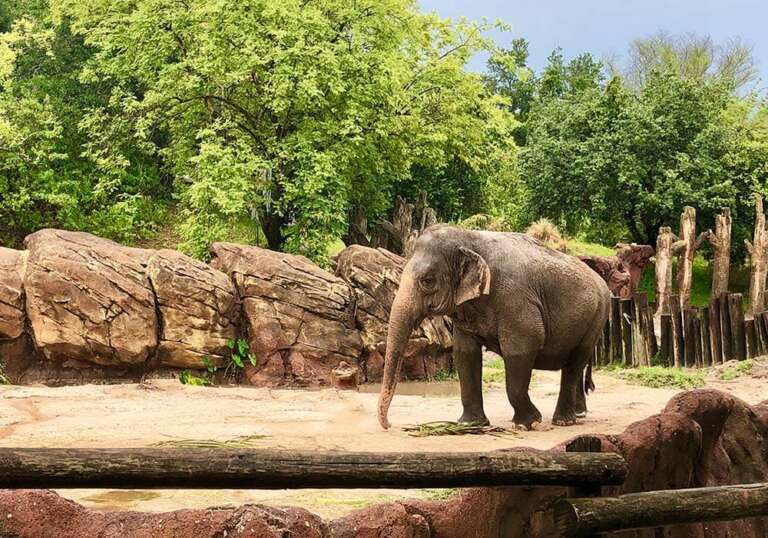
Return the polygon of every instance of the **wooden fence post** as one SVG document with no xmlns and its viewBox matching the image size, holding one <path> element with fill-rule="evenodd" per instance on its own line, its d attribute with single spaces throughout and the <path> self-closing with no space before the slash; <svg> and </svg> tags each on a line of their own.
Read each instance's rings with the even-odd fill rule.
<svg viewBox="0 0 768 538">
<path fill-rule="evenodd" d="M 690 206 L 685 206 L 680 218 L 680 226 L 679 233 L 682 246 L 678 251 L 677 280 L 681 304 L 681 309 L 684 310 L 690 307 L 690 301 L 692 282 L 692 271 L 693 261 L 695 253 L 705 238 L 711 235 L 711 231 L 704 232 L 696 237 L 696 210 Z"/>
<path fill-rule="evenodd" d="M 719 301 L 717 296 L 713 295 L 710 300 L 708 311 L 709 319 L 709 331 L 712 362 L 714 364 L 720 364 L 724 362 L 723 357 L 721 334 Z"/>
<path fill-rule="evenodd" d="M 756 216 L 753 241 L 752 243 L 745 239 L 745 243 L 750 257 L 751 270 L 749 291 L 750 311 L 753 315 L 757 313 L 762 312 L 765 308 L 765 297 L 766 271 L 768 267 L 768 235 L 766 231 L 766 221 L 763 206 L 763 200 L 761 196 L 755 196 Z"/>
<path fill-rule="evenodd" d="M 734 358 L 731 333 L 732 327 L 730 317 L 730 309 L 729 305 L 728 294 L 723 294 L 718 299 L 720 318 L 720 332 L 722 353 L 723 363 Z"/>
<path fill-rule="evenodd" d="M 712 264 L 713 271 L 712 278 L 712 288 L 711 293 L 713 297 L 718 297 L 722 294 L 728 292 L 730 268 L 731 236 L 732 223 L 731 220 L 730 208 L 721 208 L 721 212 L 716 217 L 715 234 L 708 234 L 707 239 L 713 247 L 714 253 Z"/>
<path fill-rule="evenodd" d="M 672 331 L 672 316 L 669 314 L 662 314 L 660 317 L 660 338 L 659 359 L 662 366 L 671 366 L 674 362 L 673 336 Z"/>
<path fill-rule="evenodd" d="M 656 289 L 657 315 L 667 314 L 670 313 L 670 297 L 672 293 L 672 285 L 673 265 L 672 261 L 673 255 L 684 245 L 671 230 L 671 227 L 660 227 L 657 239 L 655 268 L 656 284 Z"/>
<path fill-rule="evenodd" d="M 616 297 L 611 297 L 611 361 L 617 363 L 622 363 L 623 350 L 622 343 L 622 325 L 623 323 L 621 314 L 620 299 Z"/>
<path fill-rule="evenodd" d="M 729 312 L 731 328 L 731 335 L 732 357 L 738 360 L 742 360 L 746 359 L 746 346 L 744 328 L 744 317 L 741 294 L 729 294 L 728 297 Z"/>
<path fill-rule="evenodd" d="M 705 307 L 699 310 L 701 333 L 701 355 L 703 366 L 707 367 L 713 365 L 709 322 L 710 319 L 709 314 L 709 307 Z"/>
<path fill-rule="evenodd" d="M 683 326 L 683 322 L 679 298 L 676 294 L 671 294 L 669 303 L 672 326 L 672 343 L 673 359 L 672 363 L 675 367 L 679 368 L 684 365 L 684 349 Z"/>
<path fill-rule="evenodd" d="M 634 321 L 633 316 L 632 299 L 621 299 L 620 302 L 621 307 L 622 331 L 622 337 L 624 356 L 623 364 L 630 367 L 633 363 L 633 341 L 632 334 Z"/>
</svg>

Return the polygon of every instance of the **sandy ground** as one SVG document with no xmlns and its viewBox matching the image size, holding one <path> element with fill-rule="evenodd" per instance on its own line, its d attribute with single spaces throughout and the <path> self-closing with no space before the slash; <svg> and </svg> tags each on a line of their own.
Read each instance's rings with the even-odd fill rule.
<svg viewBox="0 0 768 538">
<path fill-rule="evenodd" d="M 383 432 L 375 419 L 376 386 L 363 387 L 360 392 L 325 390 L 275 390 L 240 387 L 195 387 L 182 385 L 175 380 L 155 380 L 143 385 L 89 385 L 57 388 L 0 386 L 0 442 L 3 446 L 48 447 L 143 447 L 170 440 L 224 440 L 256 434 L 267 436 L 257 442 L 257 447 L 393 451 L 457 451 L 490 450 L 518 446 L 548 448 L 583 432 L 618 433 L 633 422 L 659 412 L 677 390 L 644 388 L 599 372 L 595 376 L 597 391 L 588 398 L 589 415 L 577 425 L 566 427 L 549 426 L 559 387 L 559 372 L 536 372 L 530 395 L 545 417 L 544 429 L 505 437 L 477 436 L 414 438 L 401 430 L 402 426 L 436 420 L 455 420 L 460 414 L 457 382 L 400 384 L 389 415 L 394 428 Z M 430 497 L 444 493 L 432 490 L 297 490 L 275 491 L 230 490 L 215 491 L 161 490 L 147 491 L 61 490 L 60 494 L 96 509 L 158 511 L 251 503 L 303 506 L 328 518 L 368 504 L 407 496 Z M 768 398 L 767 380 L 741 377 L 731 381 L 709 381 L 708 386 L 728 391 L 753 404 Z M 485 396 L 486 412 L 493 425 L 510 426 L 512 413 L 502 385 L 488 386 Z"/>
</svg>

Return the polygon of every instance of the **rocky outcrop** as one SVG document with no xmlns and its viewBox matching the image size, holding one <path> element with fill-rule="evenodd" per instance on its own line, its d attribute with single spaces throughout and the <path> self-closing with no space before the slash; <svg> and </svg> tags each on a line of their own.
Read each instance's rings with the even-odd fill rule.
<svg viewBox="0 0 768 538">
<path fill-rule="evenodd" d="M 22 278 L 23 266 L 27 253 L 0 247 L 0 340 L 13 340 L 22 336 L 25 330 L 24 295 Z"/>
<path fill-rule="evenodd" d="M 36 346 L 45 358 L 59 361 L 76 360 L 108 366 L 130 365 L 139 367 L 153 355 L 158 343 L 158 324 L 155 300 L 144 269 L 152 251 L 126 247 L 85 233 L 56 230 L 43 230 L 26 237 L 25 245 L 29 252 L 25 279 L 26 309 Z"/>
<path fill-rule="evenodd" d="M 279 538 L 287 536 L 294 538 L 318 538 L 327 536 L 326 524 L 317 516 L 301 508 L 278 508 L 250 505 L 241 507 L 204 510 L 182 510 L 166 513 L 149 514 L 137 512 L 95 512 L 46 490 L 0 490 L 0 506 L 3 512 L 3 519 L 0 525 L 0 535 L 6 536 L 44 538 L 80 538 L 88 536 L 98 536 L 104 538 L 166 538 L 189 537 L 208 538 L 221 537 L 236 538 L 240 537 Z"/>
<path fill-rule="evenodd" d="M 156 298 L 160 324 L 159 345 L 157 352 L 157 361 L 160 365 L 187 368 L 200 368 L 204 358 L 217 367 L 225 366 L 230 353 L 227 342 L 238 338 L 238 323 L 239 307 L 237 295 L 232 281 L 223 273 L 201 262 L 172 250 L 159 250 L 149 258 L 146 271 Z"/>
<path fill-rule="evenodd" d="M 356 365 L 362 350 L 362 342 L 354 322 L 354 304 L 350 290 L 343 280 L 321 269 L 302 256 L 279 253 L 257 247 L 227 243 L 217 243 L 210 247 L 214 256 L 212 266 L 226 273 L 233 281 L 241 299 L 244 322 L 251 350 L 257 356 L 258 364 L 246 373 L 253 384 L 329 384 L 332 370 L 342 361 Z"/>
<path fill-rule="evenodd" d="M 384 250 L 353 246 L 341 253 L 336 276 L 322 269 L 305 258 L 245 245 L 219 243 L 212 246 L 213 262 L 209 265 L 175 251 L 131 248 L 85 233 L 46 229 L 28 236 L 24 252 L 0 248 L 0 359 L 6 371 L 13 370 L 15 382 L 46 382 L 54 384 L 132 380 L 166 369 L 204 369 L 208 364 L 227 369 L 232 357 L 231 343 L 246 335 L 257 366 L 246 364 L 244 377 L 256 385 L 330 385 L 335 379 L 345 386 L 381 379 L 389 312 L 405 260 Z M 410 339 L 402 377 L 422 380 L 451 367 L 451 333 L 448 319 L 425 320 Z M 345 374 L 332 374 L 343 361 Z"/>
<path fill-rule="evenodd" d="M 515 538 L 557 537 L 552 510 L 554 503 L 568 493 L 565 487 L 527 487 L 464 488 L 443 502 L 409 499 L 367 507 L 326 523 L 303 509 L 247 506 L 236 509 L 184 510 L 162 514 L 127 512 L 101 513 L 86 509 L 51 492 L 8 490 L 0 491 L 0 517 L 3 532 L 22 538 L 32 537 L 117 536 L 132 538 L 150 536 L 284 536 L 333 538 L 382 537 L 494 538 L 500 536 Z M 603 451 L 618 452 L 628 461 L 628 474 L 623 486 L 603 489 L 602 495 L 768 481 L 768 401 L 751 406 L 729 394 L 714 390 L 694 390 L 675 395 L 660 414 L 631 424 L 621 435 L 599 436 Z M 752 518 L 738 521 L 676 525 L 618 533 L 606 533 L 605 537 L 650 538 L 661 536 L 672 538 L 763 538 L 768 535 L 768 518 Z M 567 442 L 552 450 L 564 450 Z"/>
<path fill-rule="evenodd" d="M 380 381 L 382 376 L 389 314 L 406 260 L 384 249 L 375 249 L 359 245 L 352 245 L 341 252 L 336 259 L 336 274 L 347 282 L 353 291 L 356 300 L 355 319 L 360 331 L 365 350 L 360 362 L 367 381 Z M 452 340 L 450 323 L 445 317 L 426 319 L 413 333 L 406 349 L 401 375 L 405 379 L 423 379 L 434 375 L 437 371 L 450 369 L 452 365 L 451 356 Z"/>
<path fill-rule="evenodd" d="M 622 262 L 615 256 L 610 257 L 596 256 L 580 256 L 579 259 L 586 264 L 603 278 L 607 284 L 610 291 L 613 296 L 623 298 L 628 298 L 632 297 L 632 291 L 631 276 L 629 272 Z"/>
</svg>

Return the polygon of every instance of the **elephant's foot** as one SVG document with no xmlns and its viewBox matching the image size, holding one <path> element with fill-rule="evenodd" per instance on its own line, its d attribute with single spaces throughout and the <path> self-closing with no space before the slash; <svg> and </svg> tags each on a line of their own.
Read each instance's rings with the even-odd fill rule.
<svg viewBox="0 0 768 538">
<path fill-rule="evenodd" d="M 577 415 L 574 411 L 567 412 L 563 412 L 556 410 L 555 414 L 553 415 L 552 422 L 553 425 L 562 426 L 568 426 L 573 425 L 577 423 Z"/>
<path fill-rule="evenodd" d="M 474 423 L 482 425 L 490 425 L 490 422 L 483 412 L 469 412 L 465 410 L 461 416 L 458 420 L 459 423 Z"/>
<path fill-rule="evenodd" d="M 516 409 L 513 421 L 516 429 L 531 430 L 537 429 L 542 421 L 542 415 L 535 407 L 531 406 L 531 409 L 524 412 Z"/>
</svg>

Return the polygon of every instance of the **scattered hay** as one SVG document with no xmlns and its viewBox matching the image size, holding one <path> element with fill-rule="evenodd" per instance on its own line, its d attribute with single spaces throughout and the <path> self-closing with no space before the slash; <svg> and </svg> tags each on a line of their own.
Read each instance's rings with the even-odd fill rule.
<svg viewBox="0 0 768 538">
<path fill-rule="evenodd" d="M 253 434 L 254 435 L 239 436 L 225 441 L 212 440 L 176 439 L 158 442 L 151 445 L 152 447 L 173 448 L 246 448 L 259 446 L 261 441 L 270 437 L 269 435 Z"/>
<path fill-rule="evenodd" d="M 517 432 L 502 427 L 487 425 L 480 423 L 460 423 L 448 421 L 435 421 L 406 427 L 402 430 L 414 437 L 441 436 L 452 435 L 489 435 L 497 437 L 512 436 L 519 436 Z"/>
</svg>

